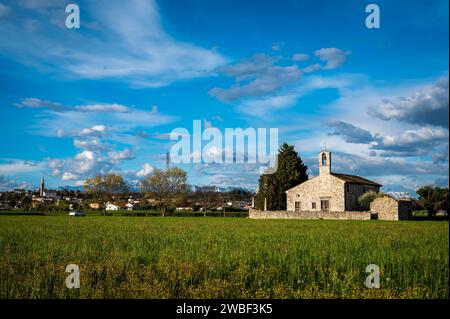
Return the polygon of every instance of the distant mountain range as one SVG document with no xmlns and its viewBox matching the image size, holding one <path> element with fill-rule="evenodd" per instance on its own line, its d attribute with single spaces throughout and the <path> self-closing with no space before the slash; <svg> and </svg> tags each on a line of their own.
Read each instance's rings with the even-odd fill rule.
<svg viewBox="0 0 450 319">
<path fill-rule="evenodd" d="M 59 186 L 55 189 L 58 190 L 66 190 L 75 191 L 79 190 L 77 191 L 82 191 L 84 190 L 83 186 Z"/>
</svg>

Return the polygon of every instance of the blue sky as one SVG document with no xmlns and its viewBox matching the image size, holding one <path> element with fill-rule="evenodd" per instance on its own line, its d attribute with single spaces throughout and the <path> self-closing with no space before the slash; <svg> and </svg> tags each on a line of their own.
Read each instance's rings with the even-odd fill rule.
<svg viewBox="0 0 450 319">
<path fill-rule="evenodd" d="M 3 129 L 0 141 L 0 190 L 17 187 L 36 188 L 42 175 L 49 186 L 80 185 L 90 176 L 111 171 L 119 172 L 132 182 L 165 165 L 164 156 L 173 143 L 167 136 L 174 128 L 184 127 L 192 131 L 192 120 L 202 120 L 205 127 L 230 128 L 279 128 L 279 142 L 293 143 L 309 167 L 310 176 L 317 174 L 316 154 L 324 145 L 333 152 L 333 171 L 359 175 L 381 182 L 386 191 L 411 191 L 424 184 L 448 185 L 448 1 L 374 1 L 381 10 L 381 29 L 368 29 L 365 25 L 365 1 L 254 1 L 220 0 L 100 1 L 0 0 L 0 122 Z M 182 165 L 189 173 L 190 183 L 257 187 L 258 169 L 241 164 L 219 165 L 201 163 Z M 65 8 L 68 3 L 78 3 L 81 14 L 81 29 L 67 29 Z"/>
</svg>

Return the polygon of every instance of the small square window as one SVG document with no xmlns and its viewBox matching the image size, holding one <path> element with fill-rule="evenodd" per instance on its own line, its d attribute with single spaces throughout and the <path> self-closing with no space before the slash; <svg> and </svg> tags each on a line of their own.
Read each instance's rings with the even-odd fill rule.
<svg viewBox="0 0 450 319">
<path fill-rule="evenodd" d="M 316 204 L 314 201 L 312 204 L 312 209 L 316 209 Z"/>
</svg>

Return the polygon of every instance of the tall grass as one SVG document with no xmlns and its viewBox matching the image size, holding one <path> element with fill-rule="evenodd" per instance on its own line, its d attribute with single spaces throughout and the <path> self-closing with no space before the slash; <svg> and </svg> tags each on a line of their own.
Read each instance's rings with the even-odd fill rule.
<svg viewBox="0 0 450 319">
<path fill-rule="evenodd" d="M 414 222 L 291 220 L 256 220 L 225 218 L 91 217 L 74 218 L 67 216 L 0 216 L 0 298 L 448 298 L 449 263 L 448 222 Z M 81 271 L 81 289 L 66 289 L 65 284 L 65 266 L 71 263 L 79 264 Z M 381 289 L 367 289 L 364 285 L 366 276 L 365 269 L 368 264 L 377 264 L 381 270 Z"/>
</svg>

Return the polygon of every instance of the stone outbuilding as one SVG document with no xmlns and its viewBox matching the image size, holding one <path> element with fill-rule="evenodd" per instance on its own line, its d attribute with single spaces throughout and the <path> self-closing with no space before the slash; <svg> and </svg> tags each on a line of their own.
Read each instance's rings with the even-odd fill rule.
<svg viewBox="0 0 450 319">
<path fill-rule="evenodd" d="M 331 171 L 331 152 L 323 150 L 318 154 L 319 170 L 319 175 L 312 178 L 286 191 L 287 199 L 287 210 L 295 212 L 307 211 L 312 212 L 330 212 L 361 211 L 365 209 L 358 204 L 358 197 L 364 193 L 369 191 L 378 192 L 382 185 L 359 176 L 346 174 L 335 173 Z"/>
<path fill-rule="evenodd" d="M 388 196 L 384 196 L 375 199 L 370 205 L 371 215 L 376 218 L 380 220 L 410 220 L 412 217 L 412 201 L 408 199 L 400 199 L 398 200 Z"/>
</svg>

